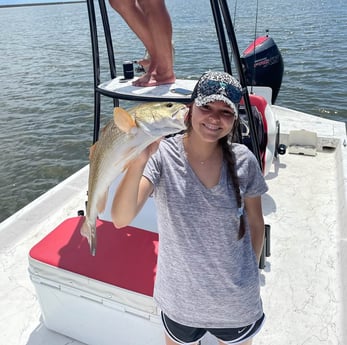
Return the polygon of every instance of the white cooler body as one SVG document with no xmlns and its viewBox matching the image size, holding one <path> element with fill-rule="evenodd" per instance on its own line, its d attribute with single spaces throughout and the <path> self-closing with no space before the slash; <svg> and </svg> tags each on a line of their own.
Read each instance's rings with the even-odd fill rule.
<svg viewBox="0 0 347 345">
<path fill-rule="evenodd" d="M 44 322 L 47 328 L 90 345 L 164 345 L 164 334 L 160 319 L 160 313 L 154 302 L 152 297 L 156 266 L 157 241 L 157 234 L 151 232 L 130 227 L 121 230 L 115 229 L 111 223 L 98 220 L 98 243 L 96 256 L 92 257 L 85 239 L 79 233 L 82 218 L 76 217 L 65 221 L 31 249 L 29 256 L 29 273 L 36 290 L 41 309 Z"/>
</svg>

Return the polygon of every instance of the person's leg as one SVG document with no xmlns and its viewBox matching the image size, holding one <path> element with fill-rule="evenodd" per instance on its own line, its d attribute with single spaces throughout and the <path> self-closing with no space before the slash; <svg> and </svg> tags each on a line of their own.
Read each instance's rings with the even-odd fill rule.
<svg viewBox="0 0 347 345">
<path fill-rule="evenodd" d="M 173 60 L 172 37 L 172 26 L 170 17 L 165 5 L 164 0 L 139 0 L 139 4 L 147 20 L 147 24 L 152 37 L 152 48 L 148 48 L 148 52 L 150 56 L 150 63 L 147 74 L 134 83 L 136 85 L 143 86 L 165 84 L 174 82 L 175 78 L 173 70 Z"/>
<path fill-rule="evenodd" d="M 250 339 L 246 341 L 238 344 L 239 345 L 252 345 L 252 339 Z M 227 345 L 223 342 L 219 341 L 219 345 Z"/>
<path fill-rule="evenodd" d="M 135 82 L 134 85 L 143 86 L 147 86 L 171 83 L 175 81 L 173 69 L 172 29 L 171 19 L 165 5 L 165 0 L 110 0 L 111 6 L 119 13 L 142 42 L 147 50 L 150 57 L 150 62 L 146 74 Z"/>
<path fill-rule="evenodd" d="M 180 343 L 174 342 L 166 333 L 165 335 L 165 344 L 168 345 L 176 345 Z M 193 345 L 198 345 L 198 343 L 194 343 L 196 344 L 190 344 Z"/>
<path fill-rule="evenodd" d="M 110 4 L 122 17 L 128 25 L 143 43 L 145 47 L 148 51 L 152 51 L 153 47 L 152 42 L 153 42 L 152 37 L 149 25 L 148 27 L 147 19 L 142 9 L 138 4 L 137 0 L 109 0 Z"/>
</svg>

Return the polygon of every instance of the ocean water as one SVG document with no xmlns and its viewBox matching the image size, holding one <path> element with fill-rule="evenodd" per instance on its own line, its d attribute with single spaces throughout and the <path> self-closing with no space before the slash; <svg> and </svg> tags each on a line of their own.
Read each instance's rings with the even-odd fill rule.
<svg viewBox="0 0 347 345">
<path fill-rule="evenodd" d="M 0 7 L 1 34 L 0 39 L 0 140 L 1 144 L 0 185 L 0 222 L 88 163 L 88 149 L 92 142 L 93 120 L 92 63 L 87 8 L 85 2 L 61 5 L 16 7 Z M 259 3 L 256 29 L 256 1 L 230 1 L 229 6 L 235 19 L 235 28 L 241 53 L 254 38 L 255 34 L 262 35 L 267 28 L 281 51 L 285 65 L 285 72 L 277 104 L 327 118 L 347 122 L 347 62 L 345 55 L 347 48 L 347 6 L 345 0 L 280 0 L 276 1 L 264 0 Z M 222 69 L 222 65 L 209 0 L 166 0 L 172 18 L 176 53 L 175 60 L 175 69 L 177 76 L 187 78 L 198 77 L 207 69 Z M 142 44 L 117 14 L 110 10 L 118 70 L 124 60 L 141 58 L 144 53 Z M 112 115 L 112 101 L 103 97 L 102 108 L 104 122 Z M 15 2 L 1 0 L 0 5 Z"/>
</svg>

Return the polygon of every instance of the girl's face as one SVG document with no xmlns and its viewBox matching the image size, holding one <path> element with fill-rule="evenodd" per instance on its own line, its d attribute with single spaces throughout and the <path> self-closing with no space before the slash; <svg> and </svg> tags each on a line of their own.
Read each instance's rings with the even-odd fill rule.
<svg viewBox="0 0 347 345">
<path fill-rule="evenodd" d="M 197 107 L 194 102 L 192 106 L 191 121 L 192 129 L 203 141 L 212 142 L 216 142 L 221 138 L 229 134 L 233 127 L 236 117 L 233 109 L 232 109 L 226 104 L 222 101 L 214 101 L 216 102 L 211 102 L 203 106 Z"/>
</svg>

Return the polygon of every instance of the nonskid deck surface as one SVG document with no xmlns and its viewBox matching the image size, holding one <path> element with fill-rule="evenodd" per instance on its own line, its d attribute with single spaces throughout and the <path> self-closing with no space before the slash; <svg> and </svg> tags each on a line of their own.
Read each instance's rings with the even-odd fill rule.
<svg viewBox="0 0 347 345">
<path fill-rule="evenodd" d="M 288 155 L 280 158 L 277 176 L 272 180 L 268 180 L 270 192 L 264 196 L 264 211 L 266 223 L 271 225 L 271 255 L 261 276 L 263 301 L 268 320 L 256 344 L 319 344 L 339 344 L 337 334 L 341 332 L 342 322 L 341 278 L 343 271 L 339 264 L 340 253 L 337 218 L 338 210 L 338 201 L 336 197 L 336 158 L 334 153 L 318 153 L 317 157 L 310 157 L 295 155 Z"/>
<path fill-rule="evenodd" d="M 342 295 L 344 281 L 343 274 L 346 270 L 346 234 L 341 232 L 345 225 L 343 215 L 346 211 L 345 197 L 347 162 L 346 148 L 341 145 L 338 149 L 319 152 L 315 157 L 287 154 L 279 158 L 267 177 L 269 192 L 263 197 L 265 221 L 271 225 L 271 256 L 267 259 L 265 268 L 261 274 L 262 296 L 267 320 L 263 329 L 254 342 L 255 345 L 337 344 L 347 343 L 346 335 L 342 336 L 342 325 L 346 323 L 347 304 Z M 81 344 L 62 335 L 47 330 L 43 323 L 36 295 L 28 274 L 28 250 L 63 220 L 76 215 L 77 210 L 84 208 L 88 171 L 87 166 L 61 185 L 48 193 L 0 225 L 0 295 L 1 322 L 0 327 L 1 339 L 6 339 L 6 345 L 31 345 L 48 344 L 52 345 Z M 309 124 L 312 131 L 317 126 L 324 131 L 334 131 L 327 136 L 345 137 L 343 126 L 331 121 L 319 119 L 317 124 L 305 116 L 295 123 L 300 129 Z M 279 109 L 281 128 L 286 136 L 293 113 L 288 114 Z M 202 345 L 213 345 L 217 344 L 207 336 Z M 122 345 L 122 341 L 114 341 Z M 300 117 L 299 113 L 294 115 Z"/>
<path fill-rule="evenodd" d="M 112 92 L 116 92 L 124 97 L 125 96 L 137 98 L 140 97 L 151 99 L 156 98 L 160 99 L 162 98 L 166 99 L 168 98 L 174 101 L 178 99 L 183 100 L 189 101 L 192 92 L 197 81 L 198 80 L 191 80 L 177 79 L 174 83 L 155 86 L 145 87 L 137 87 L 132 85 L 132 82 L 136 79 L 129 80 L 125 80 L 120 77 L 114 79 L 101 84 L 99 86 L 101 89 Z"/>
</svg>

